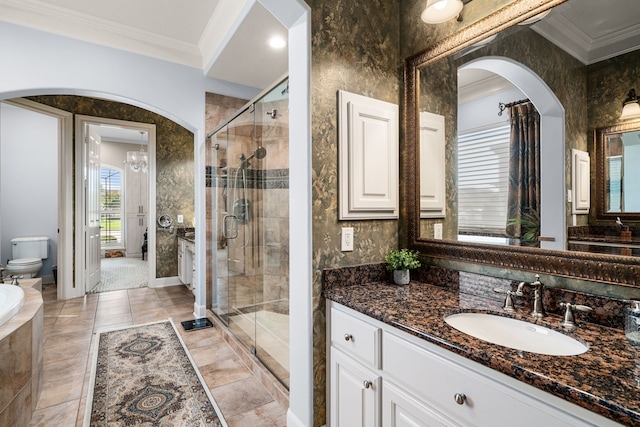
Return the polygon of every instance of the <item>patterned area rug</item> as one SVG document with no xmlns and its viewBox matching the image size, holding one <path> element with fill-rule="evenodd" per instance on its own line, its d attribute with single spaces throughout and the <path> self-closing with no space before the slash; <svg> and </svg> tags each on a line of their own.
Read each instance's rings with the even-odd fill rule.
<svg viewBox="0 0 640 427">
<path fill-rule="evenodd" d="M 98 427 L 141 426 L 207 426 L 223 427 L 227 426 L 214 400 L 187 352 L 172 322 L 165 321 L 107 332 L 100 333 L 96 362 L 92 374 L 92 382 L 85 415 L 84 426 Z"/>
<path fill-rule="evenodd" d="M 126 289 L 132 289 L 144 287 L 148 285 L 148 275 L 149 269 L 148 262 L 137 258 L 131 258 L 118 257 L 114 258 L 103 258 L 101 261 L 101 280 L 96 287 L 88 292 L 95 293 Z"/>
</svg>

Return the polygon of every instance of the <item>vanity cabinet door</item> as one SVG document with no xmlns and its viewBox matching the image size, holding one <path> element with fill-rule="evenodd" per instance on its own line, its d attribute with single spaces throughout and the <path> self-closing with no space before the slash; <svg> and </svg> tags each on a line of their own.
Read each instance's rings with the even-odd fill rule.
<svg viewBox="0 0 640 427">
<path fill-rule="evenodd" d="M 366 368 L 336 348 L 331 348 L 330 357 L 331 362 L 330 393 L 330 427 L 380 427 L 381 376 Z"/>
<path fill-rule="evenodd" d="M 383 418 L 382 427 L 420 427 L 424 426 L 435 427 L 459 427 L 462 425 L 447 418 L 433 409 L 425 405 L 389 382 L 385 380 L 383 386 Z"/>
<path fill-rule="evenodd" d="M 178 272 L 178 276 L 181 283 L 185 284 L 184 265 L 184 259 L 185 243 L 183 239 L 178 239 L 178 258 L 177 262 Z"/>
</svg>

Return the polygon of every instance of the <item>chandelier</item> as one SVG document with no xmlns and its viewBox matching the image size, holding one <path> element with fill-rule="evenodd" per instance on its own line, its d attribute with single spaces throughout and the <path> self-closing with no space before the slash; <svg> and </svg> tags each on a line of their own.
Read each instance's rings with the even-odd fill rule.
<svg viewBox="0 0 640 427">
<path fill-rule="evenodd" d="M 133 172 L 138 172 L 141 170 L 146 174 L 148 170 L 148 153 L 144 151 L 144 147 L 142 143 L 139 151 L 131 151 L 127 152 L 127 159 L 124 163 L 128 164 Z M 144 132 L 140 131 L 142 140 Z"/>
</svg>

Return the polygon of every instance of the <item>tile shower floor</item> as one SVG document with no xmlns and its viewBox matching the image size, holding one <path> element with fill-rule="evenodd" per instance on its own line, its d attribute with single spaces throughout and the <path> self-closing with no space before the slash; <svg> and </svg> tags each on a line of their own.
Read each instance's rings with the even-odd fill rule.
<svg viewBox="0 0 640 427">
<path fill-rule="evenodd" d="M 171 317 L 180 331 L 181 335 L 213 396 L 230 426 L 286 426 L 286 409 L 277 402 L 261 384 L 215 328 L 191 332 L 183 332 L 179 322 L 193 318 L 193 295 L 183 286 L 150 289 L 146 288 L 108 292 L 65 301 L 56 300 L 56 285 L 43 285 L 44 311 L 43 345 L 44 351 L 43 390 L 30 426 L 82 426 L 83 421 L 94 347 L 93 342 L 97 337 L 96 332 L 113 328 L 164 320 Z"/>
</svg>

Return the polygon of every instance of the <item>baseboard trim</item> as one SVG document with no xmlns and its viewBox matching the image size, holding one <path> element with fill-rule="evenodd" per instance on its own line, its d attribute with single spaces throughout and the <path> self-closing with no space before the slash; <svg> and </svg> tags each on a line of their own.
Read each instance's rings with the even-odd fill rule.
<svg viewBox="0 0 640 427">
<path fill-rule="evenodd" d="M 305 424 L 294 415 L 290 408 L 287 412 L 287 427 L 305 427 Z"/>
<path fill-rule="evenodd" d="M 194 315 L 198 318 L 202 318 L 207 317 L 207 309 L 205 305 L 198 305 L 198 304 L 194 302 Z"/>
<path fill-rule="evenodd" d="M 152 282 L 149 287 L 152 288 L 159 288 L 178 285 L 182 285 L 182 282 L 180 281 L 178 276 L 172 276 L 174 277 L 156 278 L 152 281 Z"/>
</svg>

